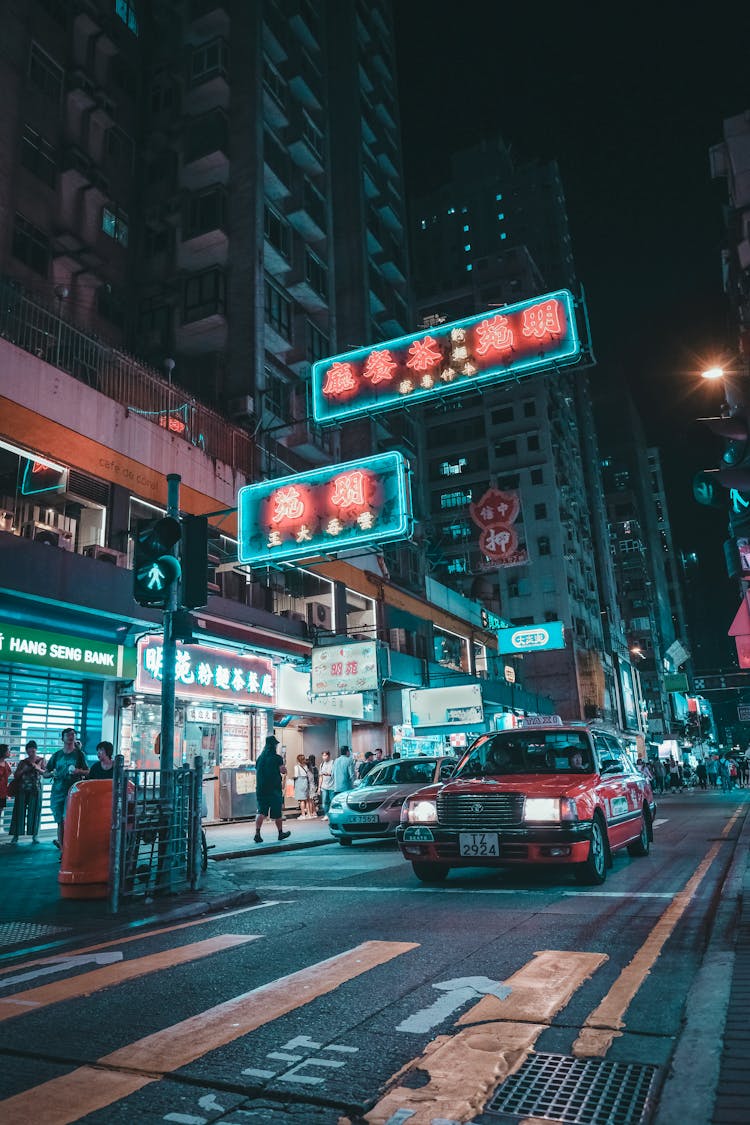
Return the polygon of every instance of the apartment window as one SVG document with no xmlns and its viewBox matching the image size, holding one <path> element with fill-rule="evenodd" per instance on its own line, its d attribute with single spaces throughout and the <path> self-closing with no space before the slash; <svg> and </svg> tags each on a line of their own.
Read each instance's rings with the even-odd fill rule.
<svg viewBox="0 0 750 1125">
<path fill-rule="evenodd" d="M 286 294 L 266 280 L 264 290 L 265 316 L 267 322 L 272 329 L 287 340 L 291 341 L 292 335 L 291 327 L 292 301 Z"/>
<path fill-rule="evenodd" d="M 537 541 L 538 554 L 541 556 L 549 556 L 551 553 L 551 547 L 550 538 L 546 537 L 540 537 Z"/>
<path fill-rule="evenodd" d="M 264 211 L 264 234 L 266 239 L 287 261 L 291 261 L 291 229 L 288 223 L 278 212 L 266 205 Z"/>
<path fill-rule="evenodd" d="M 162 77 L 155 81 L 151 88 L 151 110 L 153 114 L 157 115 L 171 110 L 175 102 L 175 89 L 170 79 Z"/>
<path fill-rule="evenodd" d="M 284 108 L 286 100 L 286 85 L 282 77 L 267 57 L 264 57 L 263 76 L 263 85 L 266 91 L 270 94 L 280 107 Z"/>
<path fill-rule="evenodd" d="M 229 47 L 225 40 L 217 38 L 193 50 L 191 60 L 191 85 L 197 85 L 218 76 L 226 76 L 229 64 Z"/>
<path fill-rule="evenodd" d="M 150 186 L 164 182 L 171 183 L 174 176 L 176 164 L 176 154 L 171 150 L 165 149 L 150 160 L 145 166 L 145 179 Z"/>
<path fill-rule="evenodd" d="M 543 485 L 544 481 L 543 469 L 535 469 L 531 471 L 530 480 L 532 485 Z"/>
<path fill-rule="evenodd" d="M 49 186 L 54 187 L 56 179 L 57 165 L 57 156 L 54 146 L 28 125 L 24 125 L 21 143 L 21 164 Z"/>
<path fill-rule="evenodd" d="M 115 0 L 115 12 L 129 30 L 137 37 L 139 33 L 139 28 L 135 4 L 130 0 Z"/>
<path fill-rule="evenodd" d="M 111 323 L 120 327 L 124 327 L 125 317 L 125 308 L 122 295 L 108 283 L 99 287 L 96 292 L 97 310 L 100 315 Z"/>
<path fill-rule="evenodd" d="M 192 118 L 186 131 L 184 162 L 190 163 L 212 153 L 221 152 L 228 153 L 228 123 L 226 115 L 221 109 L 216 109 L 196 118 Z"/>
<path fill-rule="evenodd" d="M 502 458 L 512 456 L 517 454 L 517 443 L 515 439 L 507 439 L 504 441 L 500 442 L 495 445 L 495 457 Z"/>
<path fill-rule="evenodd" d="M 508 598 L 516 598 L 520 596 L 519 581 L 517 580 L 509 580 L 507 588 Z"/>
<path fill-rule="evenodd" d="M 187 203 L 184 219 L 183 238 L 188 239 L 209 231 L 225 229 L 226 219 L 226 195 L 224 189 L 216 187 L 206 192 L 191 196 Z"/>
<path fill-rule="evenodd" d="M 49 240 L 46 234 L 20 215 L 16 214 L 13 228 L 12 251 L 13 256 L 33 270 L 43 276 L 47 276 L 50 254 Z"/>
<path fill-rule="evenodd" d="M 326 300 L 328 293 L 327 274 L 327 267 L 310 250 L 306 248 L 305 253 L 305 278 L 314 292 Z"/>
<path fill-rule="evenodd" d="M 497 486 L 499 489 L 508 490 L 518 489 L 520 481 L 520 474 L 512 474 L 499 478 L 498 477 Z"/>
<path fill-rule="evenodd" d="M 440 505 L 441 509 L 448 509 L 462 507 L 470 503 L 473 496 L 472 489 L 450 492 L 441 494 L 440 499 Z"/>
<path fill-rule="evenodd" d="M 445 461 L 440 464 L 439 473 L 442 476 L 449 476 L 461 474 L 467 466 L 467 462 L 466 458 L 462 457 L 451 461 Z"/>
<path fill-rule="evenodd" d="M 527 452 L 537 452 L 540 448 L 540 440 L 538 434 L 531 434 L 527 436 Z"/>
<path fill-rule="evenodd" d="M 472 529 L 467 523 L 453 523 L 446 529 L 448 537 L 453 541 L 464 541 L 473 537 Z"/>
<path fill-rule="evenodd" d="M 303 183 L 303 200 L 304 208 L 322 231 L 327 230 L 326 202 L 323 196 L 305 176 Z"/>
<path fill-rule="evenodd" d="M 128 218 L 125 212 L 113 205 L 107 205 L 102 210 L 101 228 L 104 233 L 124 247 L 128 247 Z"/>
<path fill-rule="evenodd" d="M 223 271 L 216 269 L 212 269 L 190 277 L 185 281 L 184 300 L 184 319 L 186 323 L 197 320 L 209 315 L 224 314 L 225 310 L 225 277 Z"/>
<path fill-rule="evenodd" d="M 312 120 L 307 113 L 303 111 L 303 129 L 302 134 L 304 139 L 308 146 L 317 157 L 321 164 L 324 163 L 324 139 L 322 133 Z"/>
<path fill-rule="evenodd" d="M 513 422 L 514 418 L 514 407 L 510 405 L 500 409 L 494 410 L 491 415 L 491 421 L 493 425 L 498 425 Z"/>
<path fill-rule="evenodd" d="M 448 573 L 452 573 L 456 574 L 461 573 L 468 573 L 468 560 L 465 558 L 455 558 L 457 559 L 450 560 L 447 567 Z"/>
<path fill-rule="evenodd" d="M 151 258 L 169 252 L 171 245 L 171 228 L 166 226 L 154 227 L 149 226 L 145 228 L 144 235 L 144 253 L 147 258 Z"/>
<path fill-rule="evenodd" d="M 543 594 L 552 594 L 556 593 L 554 577 L 550 575 L 546 575 L 542 577 L 541 589 Z"/>
<path fill-rule="evenodd" d="M 559 620 L 558 615 L 556 610 L 552 609 L 550 610 L 545 610 L 544 614 L 544 618 L 545 622 L 554 622 Z"/>
<path fill-rule="evenodd" d="M 544 503 L 537 503 L 534 507 L 534 515 L 535 519 L 541 520 L 547 518 L 547 505 Z"/>
<path fill-rule="evenodd" d="M 328 336 L 315 326 L 312 322 L 307 321 L 307 354 L 308 358 L 311 363 L 327 358 L 330 354 L 330 345 Z"/>
<path fill-rule="evenodd" d="M 264 406 L 281 420 L 289 420 L 291 416 L 291 388 L 289 384 L 266 367 L 265 372 L 266 386 L 264 392 Z"/>
<path fill-rule="evenodd" d="M 133 164 L 133 141 L 124 131 L 117 126 L 113 126 L 105 132 L 105 155 L 122 171 L 131 173 Z"/>
<path fill-rule="evenodd" d="M 150 347 L 167 346 L 169 341 L 169 331 L 171 312 L 169 305 L 154 305 L 151 300 L 146 300 L 141 306 L 139 316 L 139 327 L 141 338 L 145 340 Z"/>
<path fill-rule="evenodd" d="M 536 409 L 536 401 L 533 399 L 523 401 L 523 413 L 525 418 L 535 417 L 537 412 Z"/>
<path fill-rule="evenodd" d="M 51 100 L 59 102 L 62 90 L 63 74 L 63 69 L 35 44 L 31 44 L 28 75 L 31 83 L 34 87 Z"/>
</svg>

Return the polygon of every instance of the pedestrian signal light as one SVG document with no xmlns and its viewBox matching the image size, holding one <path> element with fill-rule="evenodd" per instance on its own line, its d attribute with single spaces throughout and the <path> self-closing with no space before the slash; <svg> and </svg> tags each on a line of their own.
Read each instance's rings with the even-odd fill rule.
<svg viewBox="0 0 750 1125">
<path fill-rule="evenodd" d="M 167 516 L 157 520 L 139 520 L 136 525 L 134 545 L 133 578 L 133 593 L 135 601 L 142 606 L 165 608 L 168 604 L 173 586 L 179 580 L 181 572 L 180 564 L 172 550 L 181 537 L 181 526 L 178 519 Z"/>
</svg>

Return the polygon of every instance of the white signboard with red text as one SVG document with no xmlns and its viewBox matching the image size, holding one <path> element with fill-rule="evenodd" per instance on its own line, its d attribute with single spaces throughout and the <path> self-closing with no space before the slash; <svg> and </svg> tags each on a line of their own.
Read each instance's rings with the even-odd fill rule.
<svg viewBox="0 0 750 1125">
<path fill-rule="evenodd" d="M 375 641 L 346 644 L 312 648 L 312 665 L 311 690 L 312 696 L 348 694 L 377 690 L 379 685 L 378 674 L 378 649 Z"/>
</svg>

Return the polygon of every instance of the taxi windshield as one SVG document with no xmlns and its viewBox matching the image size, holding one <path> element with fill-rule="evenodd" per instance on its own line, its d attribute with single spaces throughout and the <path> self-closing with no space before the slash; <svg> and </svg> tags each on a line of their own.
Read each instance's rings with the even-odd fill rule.
<svg viewBox="0 0 750 1125">
<path fill-rule="evenodd" d="M 586 773 L 594 771 L 590 747 L 586 734 L 573 731 L 545 732 L 516 730 L 503 732 L 481 738 L 468 750 L 454 774 L 454 779 L 519 774 L 530 774 Z"/>
</svg>

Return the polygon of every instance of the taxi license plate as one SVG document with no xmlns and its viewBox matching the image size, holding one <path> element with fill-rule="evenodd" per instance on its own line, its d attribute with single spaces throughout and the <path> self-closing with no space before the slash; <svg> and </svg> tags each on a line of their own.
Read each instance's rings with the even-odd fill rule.
<svg viewBox="0 0 750 1125">
<path fill-rule="evenodd" d="M 480 857 L 484 856 L 493 857 L 499 857 L 499 838 L 497 833 L 459 833 L 459 855 L 470 857 Z"/>
<path fill-rule="evenodd" d="M 379 823 L 379 816 L 377 813 L 369 814 L 350 814 L 350 823 L 355 823 L 359 824 L 364 823 Z"/>
</svg>

